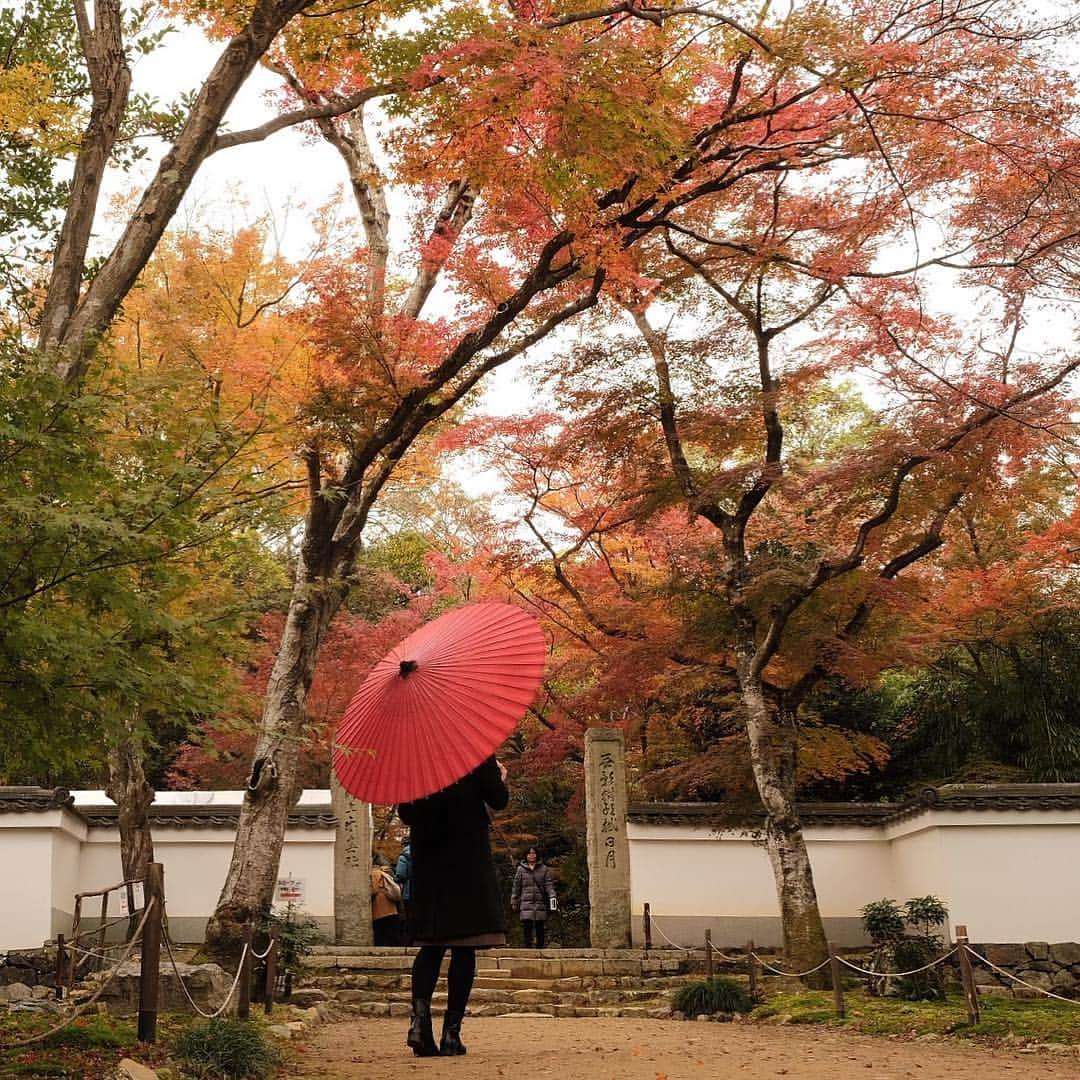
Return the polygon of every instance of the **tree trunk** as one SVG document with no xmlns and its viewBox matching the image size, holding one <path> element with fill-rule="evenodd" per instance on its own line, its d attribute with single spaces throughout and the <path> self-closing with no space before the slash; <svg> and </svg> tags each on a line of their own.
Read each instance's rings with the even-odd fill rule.
<svg viewBox="0 0 1080 1080">
<path fill-rule="evenodd" d="M 231 863 L 216 909 L 206 928 L 206 949 L 211 954 L 227 960 L 239 953 L 245 928 L 271 907 L 289 809 L 294 800 L 299 751 L 306 720 L 305 705 L 325 633 L 343 600 L 343 590 L 326 584 L 328 575 L 318 576 L 307 571 L 308 562 L 301 558 L 280 646 L 267 688 L 262 722 L 240 815 Z"/>
<path fill-rule="evenodd" d="M 125 723 L 117 744 L 109 753 L 108 762 L 109 777 L 105 794 L 117 804 L 123 880 L 144 879 L 147 866 L 154 861 L 154 854 L 149 812 L 155 796 L 154 790 L 145 777 L 142 749 L 135 732 L 135 722 L 129 718 Z M 129 936 L 135 931 L 135 919 L 133 906 L 129 904 Z"/>
<path fill-rule="evenodd" d="M 766 815 L 766 844 L 773 870 L 781 914 L 786 962 L 790 970 L 807 971 L 828 957 L 827 943 L 817 899 L 812 870 L 795 801 L 797 760 L 797 731 L 789 718 L 774 715 L 765 698 L 760 680 L 741 663 L 739 669 L 740 696 L 746 711 L 746 726 L 755 781 Z M 824 971 L 807 981 L 825 984 L 828 979 Z"/>
</svg>

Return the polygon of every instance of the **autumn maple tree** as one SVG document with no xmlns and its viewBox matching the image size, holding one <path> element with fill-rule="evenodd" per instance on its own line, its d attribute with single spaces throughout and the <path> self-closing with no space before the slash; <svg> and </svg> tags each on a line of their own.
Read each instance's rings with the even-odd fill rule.
<svg viewBox="0 0 1080 1080">
<path fill-rule="evenodd" d="M 1034 68 L 1036 41 L 1002 4 L 938 7 L 865 4 L 801 8 L 774 26 L 768 22 L 698 74 L 695 147 L 661 191 L 640 196 L 636 176 L 616 195 L 624 249 L 631 243 L 639 277 L 612 283 L 631 333 L 588 342 L 549 382 L 567 414 L 517 428 L 515 483 L 562 597 L 551 617 L 565 621 L 567 607 L 587 639 L 640 640 L 675 663 L 716 669 L 735 693 L 761 802 L 789 957 L 799 968 L 820 962 L 826 945 L 795 800 L 800 707 L 828 673 L 873 671 L 895 643 L 893 613 L 907 603 L 931 603 L 946 565 L 934 556 L 951 538 L 958 509 L 1004 499 L 1015 478 L 1058 451 L 1071 430 L 1067 380 L 1078 365 L 1069 306 L 1076 235 L 1076 145 L 1067 128 L 1069 81 L 1051 67 Z M 866 418 L 821 437 L 808 420 L 808 402 L 830 396 L 844 376 L 865 385 Z M 1049 317 L 1062 320 L 1058 344 L 1041 339 L 1037 326 Z M 650 618 L 639 605 L 643 575 L 654 578 Z"/>
</svg>

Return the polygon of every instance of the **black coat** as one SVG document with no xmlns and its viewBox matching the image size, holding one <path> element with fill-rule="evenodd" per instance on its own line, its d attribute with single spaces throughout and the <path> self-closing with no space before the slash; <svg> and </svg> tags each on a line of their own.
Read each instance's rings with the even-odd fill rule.
<svg viewBox="0 0 1080 1080">
<path fill-rule="evenodd" d="M 413 939 L 436 940 L 502 932 L 506 930 L 503 904 L 490 845 L 487 806 L 498 811 L 506 806 L 509 795 L 493 756 L 462 779 L 429 797 L 398 806 L 399 817 L 410 827 L 412 886 L 409 908 L 410 930 Z"/>
</svg>

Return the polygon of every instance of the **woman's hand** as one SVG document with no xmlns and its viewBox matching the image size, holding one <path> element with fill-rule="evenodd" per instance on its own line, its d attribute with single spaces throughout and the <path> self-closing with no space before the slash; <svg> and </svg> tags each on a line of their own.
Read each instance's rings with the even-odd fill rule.
<svg viewBox="0 0 1080 1080">
<path fill-rule="evenodd" d="M 496 759 L 496 763 L 499 769 L 501 780 L 505 784 L 507 780 L 507 771 L 506 766 Z"/>
</svg>

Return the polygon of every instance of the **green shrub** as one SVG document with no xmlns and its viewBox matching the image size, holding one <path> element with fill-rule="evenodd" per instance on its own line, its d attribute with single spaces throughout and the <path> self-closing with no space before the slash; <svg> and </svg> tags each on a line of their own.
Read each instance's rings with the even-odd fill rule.
<svg viewBox="0 0 1080 1080">
<path fill-rule="evenodd" d="M 716 977 L 710 980 L 704 980 L 686 984 L 678 990 L 673 999 L 673 1008 L 687 1016 L 710 1015 L 718 1012 L 747 1013 L 754 1005 L 747 990 L 739 983 L 729 978 Z"/>
<path fill-rule="evenodd" d="M 279 1062 L 279 1054 L 267 1035 L 256 1025 L 250 1022 L 231 1019 L 217 1018 L 190 1026 L 177 1037 L 174 1048 L 177 1056 L 193 1076 L 210 1080 L 260 1080 L 271 1075 Z"/>
</svg>

